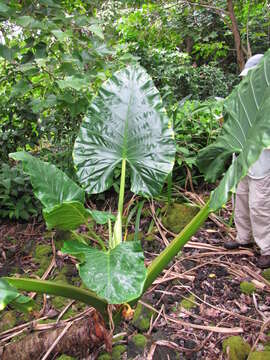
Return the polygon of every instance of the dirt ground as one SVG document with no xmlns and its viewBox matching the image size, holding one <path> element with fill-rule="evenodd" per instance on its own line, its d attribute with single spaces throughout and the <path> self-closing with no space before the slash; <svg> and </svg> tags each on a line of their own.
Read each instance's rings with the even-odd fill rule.
<svg viewBox="0 0 270 360">
<path fill-rule="evenodd" d="M 211 217 L 189 242 L 143 297 L 132 321 L 123 319 L 119 324 L 115 324 L 113 346 L 114 351 L 112 359 L 210 359 L 245 359 L 247 356 L 233 358 L 229 347 L 224 346 L 224 340 L 232 336 L 239 336 L 238 340 L 247 345 L 249 350 L 265 351 L 269 349 L 270 337 L 270 283 L 266 280 L 268 272 L 263 272 L 255 266 L 258 255 L 258 249 L 241 249 L 230 251 L 223 248 L 224 241 L 235 237 L 234 229 L 224 225 L 223 220 L 230 222 L 232 212 L 230 204 L 225 211 Z M 0 226 L 0 276 L 15 275 L 31 276 L 67 282 L 80 286 L 80 280 L 73 260 L 60 253 L 62 235 L 47 232 L 43 223 L 34 223 L 25 224 L 6 222 Z M 14 310 L 2 312 L 0 322 L 0 347 L 33 332 L 54 329 L 56 320 L 67 322 L 80 314 L 86 314 L 88 310 L 87 306 L 64 299 L 39 295 L 35 297 L 37 304 L 35 311 L 29 315 L 16 313 Z M 140 232 L 147 265 L 173 239 L 173 232 L 163 226 L 162 209 L 158 203 L 145 203 L 143 215 L 141 221 Z M 79 354 L 77 358 L 98 359 L 110 359 L 111 355 L 106 354 L 105 346 L 101 346 L 87 356 Z M 139 334 L 143 335 L 141 339 L 143 345 L 134 344 L 133 337 Z M 129 235 L 134 231 L 134 224 L 128 224 Z M 38 319 L 33 326 L 29 331 L 29 323 Z M 150 237 L 148 231 L 151 220 L 152 225 Z M 36 359 L 42 359 L 43 354 L 37 354 Z"/>
</svg>

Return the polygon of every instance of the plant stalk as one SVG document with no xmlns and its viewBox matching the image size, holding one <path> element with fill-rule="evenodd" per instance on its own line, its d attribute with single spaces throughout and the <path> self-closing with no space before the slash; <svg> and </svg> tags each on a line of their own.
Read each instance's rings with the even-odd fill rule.
<svg viewBox="0 0 270 360">
<path fill-rule="evenodd" d="M 94 293 L 88 290 L 85 290 L 71 285 L 61 284 L 50 281 L 43 280 L 29 279 L 10 277 L 3 278 L 12 286 L 19 290 L 30 292 L 35 292 L 39 293 L 59 296 L 71 299 L 80 301 L 97 309 L 106 320 L 107 318 L 107 303 L 105 299 L 100 298 Z"/>
<path fill-rule="evenodd" d="M 120 186 L 119 198 L 118 205 L 118 212 L 116 221 L 114 227 L 112 243 L 110 246 L 111 249 L 115 247 L 121 243 L 122 241 L 122 219 L 124 200 L 125 182 L 126 164 L 126 160 L 127 159 L 123 158 L 122 163 L 121 173 Z"/>
<path fill-rule="evenodd" d="M 122 161 L 121 175 L 120 184 L 119 200 L 118 203 L 118 214 L 119 212 L 122 220 L 123 207 L 124 201 L 124 199 L 125 183 L 126 165 L 126 160 L 125 157 Z"/>
<path fill-rule="evenodd" d="M 145 283 L 143 293 L 151 286 L 154 281 L 163 270 L 168 264 L 178 253 L 195 233 L 208 217 L 210 213 L 209 200 L 206 204 L 184 229 L 177 235 L 174 239 L 155 259 L 147 269 L 147 275 Z"/>
</svg>

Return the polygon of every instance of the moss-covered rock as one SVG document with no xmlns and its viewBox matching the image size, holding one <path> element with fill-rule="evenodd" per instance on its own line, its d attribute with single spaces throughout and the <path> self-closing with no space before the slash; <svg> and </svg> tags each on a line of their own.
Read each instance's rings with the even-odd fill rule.
<svg viewBox="0 0 270 360">
<path fill-rule="evenodd" d="M 141 349 L 145 349 L 143 348 L 145 347 L 147 343 L 147 339 L 144 335 L 140 334 L 137 334 L 133 336 L 131 340 L 136 346 L 137 347 Z"/>
<path fill-rule="evenodd" d="M 196 307 L 197 306 L 195 302 L 195 298 L 194 295 L 190 295 L 187 299 L 183 299 L 180 303 L 180 307 L 182 307 L 187 310 L 189 310 Z"/>
<path fill-rule="evenodd" d="M 242 293 L 247 294 L 251 294 L 256 291 L 256 288 L 254 284 L 250 282 L 244 281 L 240 283 L 240 288 L 242 292 Z"/>
<path fill-rule="evenodd" d="M 225 354 L 228 353 L 228 360 L 245 360 L 247 357 L 251 349 L 250 345 L 246 342 L 239 336 L 233 336 L 224 340 L 222 344 L 223 351 Z"/>
<path fill-rule="evenodd" d="M 249 360 L 269 360 L 270 358 L 270 351 L 255 351 L 257 352 L 252 352 L 249 356 Z"/>
<path fill-rule="evenodd" d="M 6 331 L 6 330 L 10 329 L 16 325 L 16 321 L 17 321 L 16 315 L 14 311 L 8 311 L 4 313 L 0 320 L 0 332 Z"/>
<path fill-rule="evenodd" d="M 112 360 L 121 360 L 122 356 L 122 354 L 126 351 L 127 347 L 124 345 L 116 345 L 118 346 L 114 346 L 112 350 Z"/>
<path fill-rule="evenodd" d="M 72 357 L 65 355 L 61 355 L 61 356 L 56 359 L 59 360 L 77 360 L 73 357 Z"/>
<path fill-rule="evenodd" d="M 168 206 L 167 210 L 165 214 L 162 218 L 162 222 L 166 228 L 175 233 L 179 233 L 193 218 L 199 211 L 199 208 L 188 204 L 183 204 L 173 203 L 172 205 Z"/>
<path fill-rule="evenodd" d="M 110 354 L 108 353 L 105 353 L 101 354 L 98 358 L 98 360 L 111 360 L 112 358 Z"/>
<path fill-rule="evenodd" d="M 138 355 L 142 355 L 147 344 L 147 339 L 144 335 L 140 334 L 135 334 L 131 339 L 128 344 L 128 349 L 127 351 L 128 359 L 132 359 L 136 357 Z"/>
<path fill-rule="evenodd" d="M 268 281 L 270 282 L 270 268 L 267 268 L 269 269 L 265 269 L 262 273 L 262 276 Z"/>
<path fill-rule="evenodd" d="M 132 321 L 132 323 L 138 330 L 142 331 L 146 331 L 149 329 L 150 325 L 150 321 L 151 317 L 155 315 L 154 311 L 153 311 L 148 308 L 144 306 L 140 303 L 138 303 L 137 307 L 136 307 Z"/>
</svg>

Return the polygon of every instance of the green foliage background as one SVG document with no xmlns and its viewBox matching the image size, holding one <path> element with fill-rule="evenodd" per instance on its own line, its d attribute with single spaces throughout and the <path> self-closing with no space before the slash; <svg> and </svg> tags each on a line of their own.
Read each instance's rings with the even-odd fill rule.
<svg viewBox="0 0 270 360">
<path fill-rule="evenodd" d="M 216 97 L 226 98 L 239 81 L 234 41 L 225 0 L 206 1 L 202 7 L 199 1 L 164 1 L 64 0 L 9 0 L 0 0 L 0 162 L 8 162 L 8 153 L 24 149 L 30 151 L 46 161 L 51 161 L 76 181 L 71 152 L 76 134 L 90 102 L 103 82 L 116 70 L 129 63 L 138 62 L 147 70 L 161 94 L 168 113 L 174 123 L 178 148 L 174 177 L 183 185 L 189 169 L 194 181 L 200 181 L 201 175 L 195 164 L 195 158 L 198 151 L 215 140 L 221 125 L 219 118 L 222 111 L 222 102 L 216 101 Z M 234 0 L 234 9 L 246 58 L 249 53 L 264 53 L 269 47 L 269 5 L 267 1 L 254 2 Z M 118 189 L 119 175 L 115 174 L 114 189 Z M 29 214 L 32 207 L 25 202 L 25 209 Z M 1 180 L 3 189 L 3 169 Z M 13 211 L 6 216 L 14 216 Z"/>
</svg>

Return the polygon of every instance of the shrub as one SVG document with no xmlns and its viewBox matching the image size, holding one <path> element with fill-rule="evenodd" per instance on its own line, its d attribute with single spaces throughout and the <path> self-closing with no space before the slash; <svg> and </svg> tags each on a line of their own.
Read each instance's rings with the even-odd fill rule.
<svg viewBox="0 0 270 360">
<path fill-rule="evenodd" d="M 0 166 L 0 218 L 19 219 L 28 220 L 32 216 L 36 216 L 40 211 L 40 205 L 38 200 L 33 196 L 32 187 L 27 176 L 23 173 L 21 167 L 12 167 L 5 163 Z"/>
</svg>

